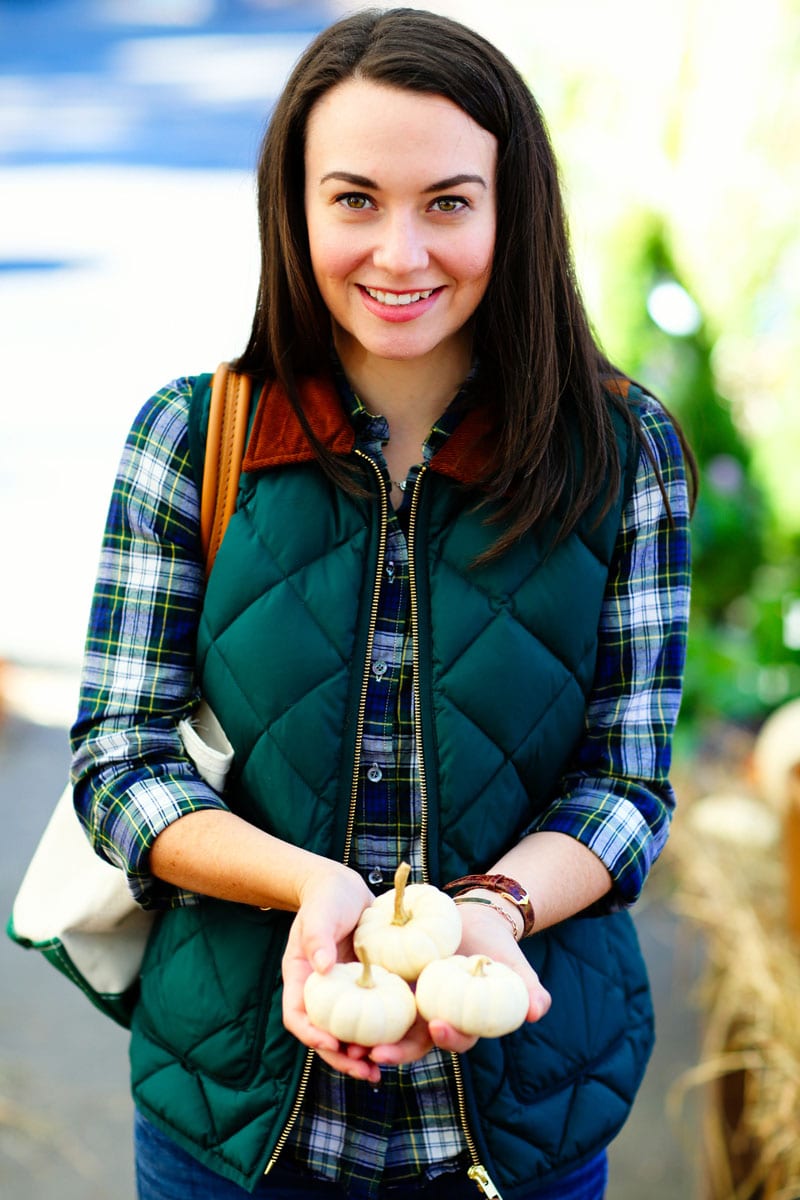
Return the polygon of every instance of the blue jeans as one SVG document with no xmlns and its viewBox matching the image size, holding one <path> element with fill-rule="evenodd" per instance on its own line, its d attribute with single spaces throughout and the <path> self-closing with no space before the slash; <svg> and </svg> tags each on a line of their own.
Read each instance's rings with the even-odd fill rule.
<svg viewBox="0 0 800 1200">
<path fill-rule="evenodd" d="M 246 1200 L 251 1194 L 202 1165 L 137 1111 L 134 1132 L 138 1200 Z M 265 1200 L 352 1200 L 352 1195 L 337 1185 L 320 1181 L 290 1162 L 279 1161 L 269 1174 L 259 1182 L 254 1195 Z M 443 1175 L 429 1182 L 422 1181 L 388 1187 L 381 1192 L 386 1200 L 481 1200 L 482 1194 L 464 1171 Z M 606 1155 L 602 1154 L 566 1180 L 529 1193 L 530 1200 L 603 1200 L 607 1175 Z"/>
</svg>

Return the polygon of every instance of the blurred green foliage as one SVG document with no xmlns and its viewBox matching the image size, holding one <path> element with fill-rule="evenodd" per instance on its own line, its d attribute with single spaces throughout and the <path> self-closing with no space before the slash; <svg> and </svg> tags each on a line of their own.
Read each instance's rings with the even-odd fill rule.
<svg viewBox="0 0 800 1200">
<path fill-rule="evenodd" d="M 657 394 L 679 416 L 699 461 L 701 486 L 693 527 L 695 571 L 691 639 L 681 731 L 692 736 L 718 718 L 756 725 L 775 707 L 800 693 L 800 406 L 796 405 L 797 347 L 800 342 L 800 70 L 800 0 L 762 0 L 755 14 L 740 0 L 728 5 L 701 0 L 552 5 L 540 0 L 495 5 L 463 0 L 461 18 L 485 18 L 490 39 L 502 20 L 506 46 L 515 62 L 527 55 L 527 76 L 549 119 L 564 176 L 578 271 L 600 339 L 610 358 Z M 662 288 L 677 299 L 682 286 L 692 320 L 670 323 L 652 302 Z"/>
<path fill-rule="evenodd" d="M 713 366 L 713 338 L 703 314 L 686 291 L 670 249 L 667 229 L 658 215 L 644 214 L 627 224 L 623 245 L 619 246 L 619 277 L 626 285 L 614 294 L 614 355 L 626 370 L 662 398 L 681 423 L 696 457 L 701 483 L 693 523 L 693 595 L 689 650 L 682 724 L 700 726 L 710 718 L 757 724 L 777 705 L 800 691 L 800 539 L 786 532 L 772 511 L 768 494 L 757 478 L 749 445 L 728 399 L 720 393 Z M 673 296 L 685 298 L 684 312 L 697 314 L 677 331 L 655 319 L 652 301 L 668 284 Z"/>
</svg>

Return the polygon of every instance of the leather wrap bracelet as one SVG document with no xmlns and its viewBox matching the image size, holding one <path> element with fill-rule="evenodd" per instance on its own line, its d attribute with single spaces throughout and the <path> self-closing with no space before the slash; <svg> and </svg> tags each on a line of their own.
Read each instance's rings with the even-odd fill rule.
<svg viewBox="0 0 800 1200">
<path fill-rule="evenodd" d="M 464 876 L 444 885 L 442 890 L 454 893 L 454 899 L 467 891 L 480 888 L 496 893 L 506 899 L 517 907 L 523 918 L 523 928 L 521 937 L 526 937 L 533 933 L 535 925 L 535 914 L 532 902 L 528 893 L 518 881 L 502 874 L 473 874 Z"/>
</svg>

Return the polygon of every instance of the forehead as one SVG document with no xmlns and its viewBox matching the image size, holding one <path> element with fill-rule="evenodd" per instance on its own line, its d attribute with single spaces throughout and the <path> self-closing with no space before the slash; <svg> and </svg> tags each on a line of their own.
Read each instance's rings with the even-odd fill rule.
<svg viewBox="0 0 800 1200">
<path fill-rule="evenodd" d="M 337 168 L 368 175 L 380 164 L 387 168 L 402 162 L 405 171 L 416 161 L 422 171 L 438 162 L 437 178 L 472 170 L 493 178 L 496 161 L 496 139 L 453 102 L 438 94 L 416 92 L 358 79 L 348 79 L 329 90 L 313 105 L 307 122 L 305 155 L 307 168 L 314 174 Z"/>
</svg>

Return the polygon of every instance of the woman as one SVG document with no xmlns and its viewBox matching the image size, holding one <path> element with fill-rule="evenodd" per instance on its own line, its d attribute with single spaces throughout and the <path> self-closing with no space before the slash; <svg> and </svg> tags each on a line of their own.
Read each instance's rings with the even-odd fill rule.
<svg viewBox="0 0 800 1200">
<path fill-rule="evenodd" d="M 681 438 L 659 404 L 611 367 L 593 341 L 572 273 L 554 159 L 538 109 L 515 69 L 485 40 L 443 17 L 403 9 L 348 17 L 321 34 L 298 63 L 274 111 L 259 164 L 262 277 L 251 339 L 237 366 L 260 385 L 235 512 L 206 587 L 199 544 L 197 483 L 209 378 L 176 381 L 145 406 L 129 438 L 111 508 L 90 629 L 79 717 L 74 728 L 76 804 L 98 851 L 124 867 L 142 904 L 163 910 L 145 957 L 131 1049 L 139 1197 L 478 1195 L 595 1200 L 605 1194 L 606 1146 L 623 1123 L 645 1067 L 653 1035 L 647 981 L 628 912 L 666 838 L 674 799 L 667 780 L 670 736 L 679 701 L 688 591 L 687 496 Z M 462 953 L 484 952 L 514 968 L 529 989 L 527 1023 L 508 1038 L 477 1040 L 440 1021 L 418 1022 L 397 1045 L 345 1046 L 310 1024 L 302 1002 L 305 978 L 351 958 L 355 923 L 404 858 L 417 879 L 453 888 L 463 923 Z M 235 765 L 224 799 L 198 780 L 175 729 L 203 691 L 235 746 Z"/>
</svg>

